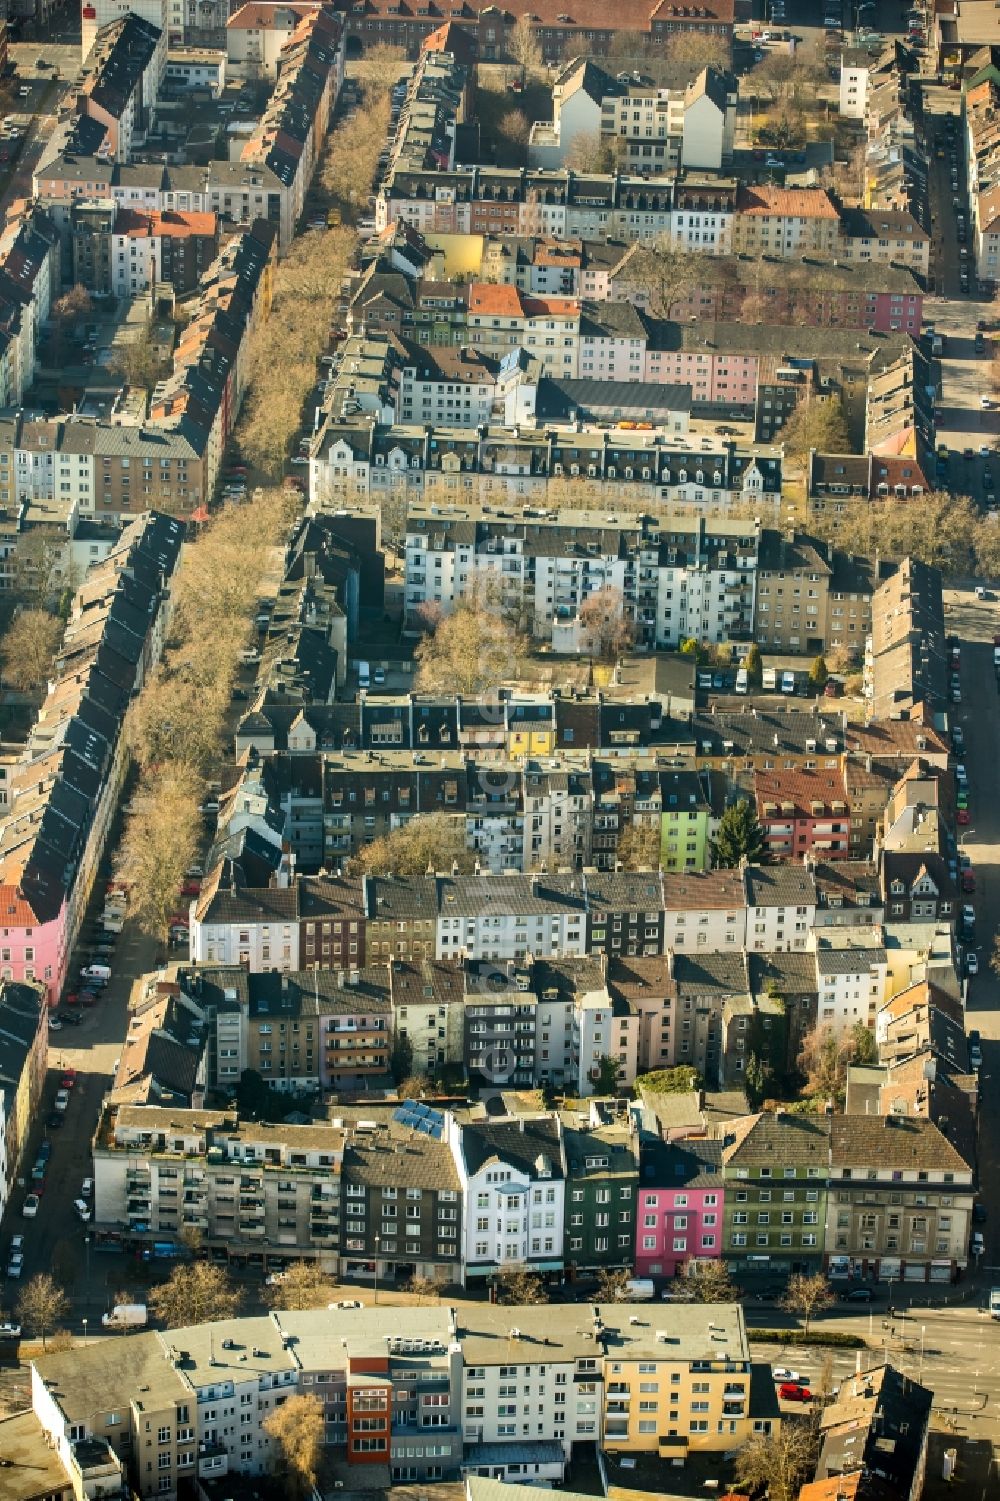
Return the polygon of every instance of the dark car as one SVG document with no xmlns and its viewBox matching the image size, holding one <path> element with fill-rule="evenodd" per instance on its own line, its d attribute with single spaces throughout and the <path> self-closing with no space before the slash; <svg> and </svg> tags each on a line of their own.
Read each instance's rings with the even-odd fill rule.
<svg viewBox="0 0 1000 1501">
<path fill-rule="evenodd" d="M 867 1303 L 872 1301 L 874 1296 L 872 1290 L 867 1287 L 855 1287 L 846 1289 L 839 1294 L 840 1300 L 846 1302 L 863 1302 Z"/>
<path fill-rule="evenodd" d="M 60 1129 L 64 1123 L 64 1117 L 62 1113 L 58 1112 L 52 1112 L 46 1118 L 45 1125 L 50 1129 Z"/>
<path fill-rule="evenodd" d="M 83 1020 L 82 1016 L 78 1012 L 62 1010 L 58 1013 L 60 1021 L 64 1024 L 68 1024 L 78 1026 L 82 1024 Z"/>
<path fill-rule="evenodd" d="M 973 1207 L 973 1222 L 980 1224 L 985 1223 L 988 1217 L 986 1205 L 980 1201 L 976 1201 Z"/>
</svg>

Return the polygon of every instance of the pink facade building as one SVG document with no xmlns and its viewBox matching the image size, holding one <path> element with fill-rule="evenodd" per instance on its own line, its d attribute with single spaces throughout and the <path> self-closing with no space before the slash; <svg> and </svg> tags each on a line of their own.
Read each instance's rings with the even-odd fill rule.
<svg viewBox="0 0 1000 1501">
<path fill-rule="evenodd" d="M 635 1273 L 638 1277 L 669 1278 L 677 1275 L 688 1261 L 720 1258 L 723 1244 L 723 1182 L 720 1169 L 720 1143 L 699 1138 L 668 1142 L 651 1139 L 642 1143 L 636 1234 Z"/>
</svg>

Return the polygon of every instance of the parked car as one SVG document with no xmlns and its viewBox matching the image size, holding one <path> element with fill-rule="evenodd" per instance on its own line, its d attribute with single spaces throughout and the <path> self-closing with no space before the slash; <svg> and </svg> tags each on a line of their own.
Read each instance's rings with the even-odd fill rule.
<svg viewBox="0 0 1000 1501">
<path fill-rule="evenodd" d="M 22 1206 L 22 1213 L 25 1218 L 33 1218 L 37 1216 L 40 1205 L 40 1198 L 37 1193 L 33 1192 L 27 1195 Z"/>
<path fill-rule="evenodd" d="M 983 1232 L 977 1230 L 973 1232 L 970 1245 L 970 1251 L 973 1256 L 982 1256 L 985 1251 L 985 1244 Z"/>
<path fill-rule="evenodd" d="M 848 1302 L 869 1302 L 873 1301 L 873 1293 L 871 1288 L 862 1286 L 849 1288 L 839 1293 L 839 1297 L 841 1301 Z"/>
<path fill-rule="evenodd" d="M 17 1280 L 21 1277 L 23 1269 L 23 1254 L 17 1253 L 9 1258 L 6 1270 L 6 1277 Z"/>
<path fill-rule="evenodd" d="M 772 1368 L 772 1374 L 775 1381 L 780 1382 L 805 1383 L 806 1379 L 804 1376 L 791 1368 L 781 1366 L 777 1366 Z"/>
<path fill-rule="evenodd" d="M 979 966 L 978 963 L 978 957 L 975 951 L 971 950 L 966 953 L 965 960 L 966 972 L 969 977 L 978 975 Z"/>
<path fill-rule="evenodd" d="M 778 1396 L 782 1400 L 789 1401 L 808 1402 L 812 1400 L 812 1394 L 808 1387 L 797 1383 L 785 1382 L 779 1388 Z"/>
<path fill-rule="evenodd" d="M 80 1220 L 85 1223 L 90 1221 L 91 1217 L 91 1211 L 89 1206 L 84 1199 L 77 1198 L 74 1202 L 73 1206 L 76 1213 Z"/>
<path fill-rule="evenodd" d="M 18 1339 L 21 1335 L 21 1325 L 10 1321 L 0 1322 L 0 1339 Z"/>
</svg>

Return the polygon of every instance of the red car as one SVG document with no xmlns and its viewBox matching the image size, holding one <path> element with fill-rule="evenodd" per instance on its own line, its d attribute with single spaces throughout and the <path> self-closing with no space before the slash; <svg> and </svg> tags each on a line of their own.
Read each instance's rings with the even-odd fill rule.
<svg viewBox="0 0 1000 1501">
<path fill-rule="evenodd" d="M 61 1077 L 61 1087 L 67 1089 L 72 1089 L 76 1081 L 76 1072 L 73 1068 L 65 1070 Z"/>
<path fill-rule="evenodd" d="M 196 896 L 200 894 L 201 886 L 200 882 L 193 879 L 185 881 L 181 888 L 181 894 L 185 896 Z"/>
<path fill-rule="evenodd" d="M 807 1402 L 812 1400 L 811 1391 L 807 1387 L 794 1383 L 785 1383 L 780 1386 L 778 1395 L 781 1400 Z"/>
<path fill-rule="evenodd" d="M 971 868 L 967 867 L 962 871 L 961 881 L 962 891 L 966 893 L 971 893 L 975 891 L 976 887 L 974 872 Z"/>
<path fill-rule="evenodd" d="M 76 993 L 69 993 L 64 998 L 64 1004 L 71 1007 L 79 1005 L 79 995 Z"/>
<path fill-rule="evenodd" d="M 959 809 L 956 815 L 956 821 L 958 825 L 963 826 L 969 825 L 971 821 L 971 815 L 968 809 Z"/>
</svg>

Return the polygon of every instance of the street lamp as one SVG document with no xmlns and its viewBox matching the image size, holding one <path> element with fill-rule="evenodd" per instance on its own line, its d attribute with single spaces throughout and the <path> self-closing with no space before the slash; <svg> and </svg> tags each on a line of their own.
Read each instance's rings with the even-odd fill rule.
<svg viewBox="0 0 1000 1501">
<path fill-rule="evenodd" d="M 924 1356 L 924 1350 L 926 1326 L 922 1324 L 921 1329 L 920 1359 L 919 1364 L 918 1383 L 922 1382 L 922 1372 Z"/>
<path fill-rule="evenodd" d="M 87 1334 L 88 1320 L 86 1316 L 82 1317 L 83 1337 L 83 1341 L 84 1347 L 86 1347 L 87 1341 Z"/>
<path fill-rule="evenodd" d="M 375 1251 L 374 1270 L 374 1302 L 377 1306 L 378 1298 L 378 1265 L 380 1242 L 380 1236 L 376 1234 L 374 1240 Z"/>
</svg>

